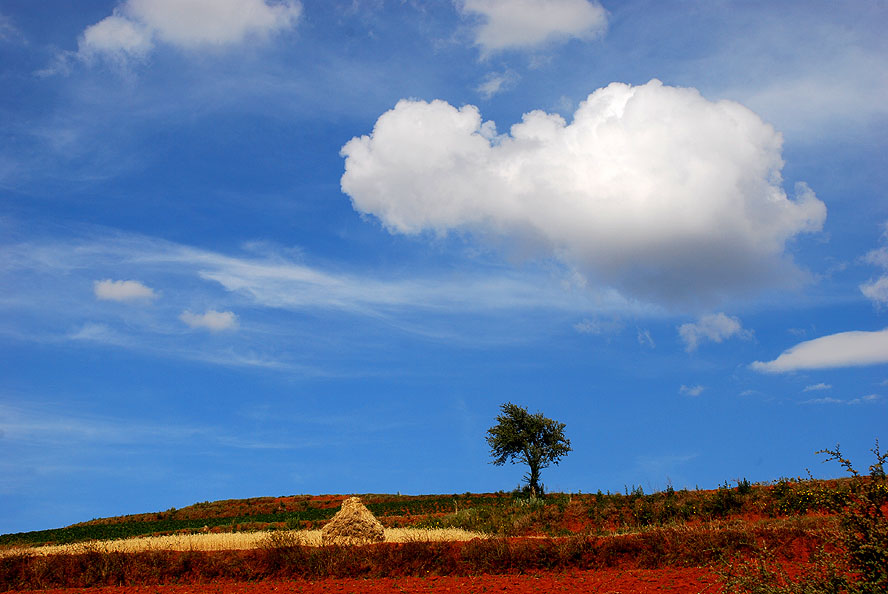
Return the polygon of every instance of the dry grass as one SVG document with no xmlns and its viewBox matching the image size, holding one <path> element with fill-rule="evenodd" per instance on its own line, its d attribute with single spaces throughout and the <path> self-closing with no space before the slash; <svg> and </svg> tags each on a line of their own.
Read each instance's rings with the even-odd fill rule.
<svg viewBox="0 0 888 594">
<path fill-rule="evenodd" d="M 467 541 L 479 538 L 487 538 L 486 534 L 455 528 L 429 529 L 401 528 L 385 529 L 386 542 L 432 542 L 455 541 Z"/>
<path fill-rule="evenodd" d="M 0 557 L 26 552 L 40 555 L 63 554 L 75 554 L 92 551 L 109 552 L 135 552 L 161 550 L 184 551 L 202 551 L 243 550 L 260 548 L 269 544 L 269 532 L 235 532 L 237 533 L 195 534 L 156 536 L 104 541 L 94 541 L 64 545 L 51 545 L 35 547 L 0 549 Z M 487 538 L 484 534 L 451 528 L 445 529 L 432 529 L 390 528 L 385 530 L 385 542 L 427 542 L 466 541 L 478 538 Z M 286 536 L 291 542 L 309 546 L 321 546 L 321 530 L 303 530 L 277 534 Z"/>
</svg>

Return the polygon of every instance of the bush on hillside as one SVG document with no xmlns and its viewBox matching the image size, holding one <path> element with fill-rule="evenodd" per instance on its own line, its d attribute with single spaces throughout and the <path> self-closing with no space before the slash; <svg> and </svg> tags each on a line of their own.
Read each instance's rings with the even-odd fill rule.
<svg viewBox="0 0 888 594">
<path fill-rule="evenodd" d="M 764 549 L 755 561 L 743 563 L 738 566 L 729 565 L 724 573 L 725 591 L 732 594 L 883 594 L 888 591 L 888 518 L 885 513 L 888 506 L 888 484 L 884 467 L 888 454 L 881 453 L 877 439 L 872 451 L 876 458 L 867 477 L 861 475 L 841 452 L 839 444 L 833 449 L 824 449 L 816 453 L 829 455 L 826 461 L 838 461 L 852 477 L 846 491 L 839 496 L 822 500 L 820 504 L 833 509 L 840 517 L 840 531 L 837 551 L 826 551 L 822 546 L 812 558 L 812 566 L 805 576 L 795 579 L 788 575 L 770 551 Z"/>
</svg>

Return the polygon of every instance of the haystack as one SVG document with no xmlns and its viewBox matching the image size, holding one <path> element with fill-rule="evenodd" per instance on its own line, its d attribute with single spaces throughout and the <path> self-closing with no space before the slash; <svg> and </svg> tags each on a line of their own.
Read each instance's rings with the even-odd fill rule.
<svg viewBox="0 0 888 594">
<path fill-rule="evenodd" d="M 381 542 L 385 539 L 383 526 L 361 502 L 359 497 L 351 497 L 344 501 L 340 510 L 322 530 L 322 544 L 349 545 L 357 545 Z"/>
</svg>

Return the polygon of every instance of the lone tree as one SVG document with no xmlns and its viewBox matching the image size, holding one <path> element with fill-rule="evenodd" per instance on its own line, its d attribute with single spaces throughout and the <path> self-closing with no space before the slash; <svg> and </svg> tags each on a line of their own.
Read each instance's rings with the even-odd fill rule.
<svg viewBox="0 0 888 594">
<path fill-rule="evenodd" d="M 513 463 L 519 461 L 528 465 L 529 471 L 525 476 L 532 497 L 536 497 L 540 491 L 540 471 L 553 463 L 557 465 L 562 457 L 571 451 L 570 442 L 564 435 L 565 424 L 544 417 L 542 413 L 530 414 L 526 408 L 510 403 L 501 405 L 502 414 L 497 416 L 497 424 L 487 431 L 487 442 L 490 447 L 494 465 L 503 465 L 508 459 Z"/>
</svg>

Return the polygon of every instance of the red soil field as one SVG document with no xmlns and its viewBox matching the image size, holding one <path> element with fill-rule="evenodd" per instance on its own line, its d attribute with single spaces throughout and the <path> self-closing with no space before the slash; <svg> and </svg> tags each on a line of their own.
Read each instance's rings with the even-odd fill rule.
<svg viewBox="0 0 888 594">
<path fill-rule="evenodd" d="M 546 593 L 646 594 L 651 593 L 698 594 L 716 594 L 722 591 L 718 578 L 712 571 L 704 568 L 670 568 L 653 570 L 612 570 L 578 571 L 566 573 L 539 573 L 523 575 L 484 575 L 464 577 L 440 576 L 364 579 L 342 578 L 313 581 L 297 580 L 278 582 L 224 582 L 201 584 L 51 589 L 41 590 L 41 594 L 289 594 L 380 594 L 384 593 L 415 594 L 474 593 L 507 592 L 511 594 Z"/>
</svg>

